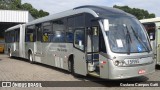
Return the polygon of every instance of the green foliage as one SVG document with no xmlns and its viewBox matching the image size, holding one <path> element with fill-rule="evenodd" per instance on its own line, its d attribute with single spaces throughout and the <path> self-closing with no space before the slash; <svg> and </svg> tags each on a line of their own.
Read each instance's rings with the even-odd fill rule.
<svg viewBox="0 0 160 90">
<path fill-rule="evenodd" d="M 49 15 L 49 13 L 42 10 L 38 10 L 33 7 L 32 6 L 32 5 L 28 3 L 25 3 L 21 5 L 21 9 L 23 10 L 27 10 L 31 13 L 33 17 L 38 18 L 43 17 Z"/>
<path fill-rule="evenodd" d="M 33 7 L 32 6 L 31 4 L 27 3 L 21 4 L 21 0 L 0 0 L 0 9 L 13 10 L 28 10 L 34 18 L 38 18 L 43 17 L 49 15 L 49 13 L 45 11 L 41 10 L 38 10 Z"/>
<path fill-rule="evenodd" d="M 155 16 L 155 14 L 151 13 L 150 15 L 149 12 L 146 10 L 135 8 L 131 8 L 127 6 L 119 6 L 115 5 L 112 7 L 120 9 L 131 14 L 135 16 L 139 19 L 141 19 L 154 18 Z"/>
</svg>

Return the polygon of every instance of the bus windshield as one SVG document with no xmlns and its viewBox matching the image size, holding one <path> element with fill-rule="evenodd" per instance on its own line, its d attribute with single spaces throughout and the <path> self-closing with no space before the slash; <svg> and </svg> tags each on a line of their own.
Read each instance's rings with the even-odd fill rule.
<svg viewBox="0 0 160 90">
<path fill-rule="evenodd" d="M 107 34 L 109 38 L 109 42 L 110 46 L 112 52 L 119 53 L 126 53 L 128 54 L 133 53 L 150 52 L 151 50 L 151 48 L 145 32 L 144 33 L 144 28 L 143 28 L 138 20 L 132 17 L 117 16 L 113 16 L 106 19 L 110 20 L 109 21 L 109 31 L 106 31 L 106 35 Z"/>
</svg>

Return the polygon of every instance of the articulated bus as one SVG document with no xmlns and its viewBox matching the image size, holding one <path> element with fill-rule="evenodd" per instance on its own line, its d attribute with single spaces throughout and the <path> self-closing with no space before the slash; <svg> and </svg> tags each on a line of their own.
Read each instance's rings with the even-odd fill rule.
<svg viewBox="0 0 160 90">
<path fill-rule="evenodd" d="M 24 52 L 25 48 L 25 44 L 24 46 L 25 40 L 24 41 L 25 35 L 25 24 L 21 24 L 14 26 L 10 28 L 5 31 L 5 41 L 6 43 L 5 48 L 5 52 L 7 49 L 9 57 L 16 56 L 14 57 L 18 57 L 25 58 L 25 50 Z"/>
<path fill-rule="evenodd" d="M 155 71 L 155 65 L 154 56 L 150 45 L 149 40 L 147 33 L 140 22 L 133 16 L 123 11 L 117 9 L 101 6 L 87 6 L 82 6 L 66 11 L 56 14 L 44 17 L 33 21 L 23 25 L 12 27 L 5 31 L 6 35 L 6 51 L 10 57 L 13 56 L 19 57 L 26 58 L 32 63 L 37 62 L 49 65 L 66 70 L 67 70 L 73 74 L 85 75 L 90 75 L 101 78 L 110 79 L 121 79 L 135 77 L 145 75 L 151 73 Z"/>
<path fill-rule="evenodd" d="M 146 29 L 149 36 L 151 45 L 153 49 L 154 54 L 156 59 L 156 64 L 159 65 L 160 65 L 160 17 L 156 17 L 158 18 L 143 19 L 139 21 L 144 25 L 144 26 Z"/>
</svg>

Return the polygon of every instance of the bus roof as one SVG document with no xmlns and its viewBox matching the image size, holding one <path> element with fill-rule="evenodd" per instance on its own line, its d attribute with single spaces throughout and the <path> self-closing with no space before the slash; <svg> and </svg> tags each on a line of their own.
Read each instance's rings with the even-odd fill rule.
<svg viewBox="0 0 160 90">
<path fill-rule="evenodd" d="M 86 6 L 81 6 L 74 8 L 73 9 L 62 12 L 55 14 L 44 17 L 30 22 L 25 25 L 29 25 L 36 24 L 43 22 L 48 21 L 55 19 L 62 18 L 64 17 L 73 15 L 81 13 L 89 13 L 93 15 L 95 17 L 104 17 L 101 15 L 105 15 L 104 14 L 109 16 L 112 15 L 122 15 L 134 17 L 134 16 L 125 12 L 121 10 L 109 7 L 103 6 L 98 6 L 88 5 L 84 5 Z"/>
<path fill-rule="evenodd" d="M 141 23 L 145 23 L 154 22 L 160 22 L 160 17 L 158 17 L 154 18 L 144 19 L 140 20 Z"/>
<path fill-rule="evenodd" d="M 126 14 L 126 12 L 122 11 L 122 10 L 109 7 L 103 6 L 94 6 L 90 5 L 86 5 L 84 6 L 80 6 L 73 9 L 73 10 L 78 9 L 87 8 L 91 9 L 97 13 L 101 11 L 102 12 L 108 12 L 105 14 L 109 15 L 122 14 Z"/>
</svg>

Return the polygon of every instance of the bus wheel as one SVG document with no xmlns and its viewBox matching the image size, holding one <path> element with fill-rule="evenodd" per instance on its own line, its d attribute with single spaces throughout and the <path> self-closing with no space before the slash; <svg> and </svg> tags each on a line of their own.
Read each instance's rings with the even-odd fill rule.
<svg viewBox="0 0 160 90">
<path fill-rule="evenodd" d="M 72 72 L 70 73 L 74 75 L 74 65 L 73 60 L 69 60 L 68 62 L 68 66 L 69 72 Z"/>
<path fill-rule="evenodd" d="M 9 58 L 13 57 L 12 56 L 11 51 L 9 48 L 8 53 Z"/>
<path fill-rule="evenodd" d="M 28 55 L 28 58 L 31 64 L 35 63 L 34 62 L 33 59 L 33 55 L 31 51 L 30 51 Z"/>
<path fill-rule="evenodd" d="M 75 68 L 73 59 L 71 60 L 69 60 L 68 63 L 68 68 L 70 73 L 75 77 L 79 77 L 80 75 L 76 73 L 75 72 Z"/>
</svg>

